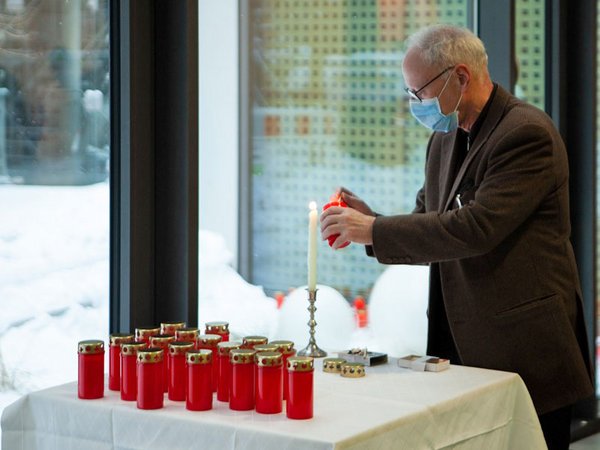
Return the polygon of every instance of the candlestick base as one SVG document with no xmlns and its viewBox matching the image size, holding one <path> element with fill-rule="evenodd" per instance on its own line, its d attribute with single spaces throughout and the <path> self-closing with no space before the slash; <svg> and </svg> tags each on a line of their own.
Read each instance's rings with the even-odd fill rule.
<svg viewBox="0 0 600 450">
<path fill-rule="evenodd" d="M 310 313 L 310 319 L 308 323 L 310 337 L 308 345 L 297 353 L 300 356 L 309 356 L 315 358 L 319 358 L 327 356 L 327 352 L 326 352 L 318 347 L 314 336 L 315 332 L 315 328 L 317 324 L 314 318 L 314 312 L 318 309 L 314 306 L 316 299 L 316 295 L 317 289 L 313 290 L 307 290 L 309 295 L 309 307 L 307 308 Z"/>
</svg>

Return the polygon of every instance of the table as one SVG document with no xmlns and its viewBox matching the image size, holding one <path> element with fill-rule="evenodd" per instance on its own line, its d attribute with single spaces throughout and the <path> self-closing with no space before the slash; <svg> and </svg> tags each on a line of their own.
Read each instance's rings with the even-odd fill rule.
<svg viewBox="0 0 600 450">
<path fill-rule="evenodd" d="M 78 400 L 77 383 L 70 383 L 25 395 L 6 408 L 2 416 L 2 449 L 29 449 L 92 450 L 99 449 L 236 449 L 319 449 L 505 449 L 526 448 L 532 450 L 546 448 L 538 420 L 529 395 L 521 378 L 512 373 L 454 366 L 443 372 L 417 372 L 397 367 L 395 359 L 386 365 L 367 368 L 367 376 L 359 379 L 344 378 L 339 375 L 322 372 L 322 360 L 317 360 L 315 374 L 315 407 L 313 419 L 301 421 L 287 419 L 284 413 L 271 415 L 229 410 L 228 404 L 214 400 L 214 410 L 203 412 L 192 412 L 185 409 L 184 402 L 173 402 L 165 399 L 165 408 L 151 411 L 138 410 L 133 402 L 121 401 L 118 392 L 105 390 L 105 397 L 97 400 Z"/>
</svg>

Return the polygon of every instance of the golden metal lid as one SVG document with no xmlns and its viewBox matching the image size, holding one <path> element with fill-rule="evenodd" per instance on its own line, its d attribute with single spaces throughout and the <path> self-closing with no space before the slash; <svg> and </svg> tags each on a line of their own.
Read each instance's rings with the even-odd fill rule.
<svg viewBox="0 0 600 450">
<path fill-rule="evenodd" d="M 199 333 L 199 329 L 195 327 L 186 327 L 175 330 L 175 336 L 177 341 L 195 342 L 197 338 Z"/>
<path fill-rule="evenodd" d="M 160 334 L 172 334 L 174 335 L 176 330 L 186 327 L 186 323 L 184 322 L 161 322 L 160 327 Z"/>
<path fill-rule="evenodd" d="M 314 360 L 312 357 L 304 356 L 292 356 L 287 359 L 287 370 L 290 372 L 310 372 L 314 370 Z"/>
<path fill-rule="evenodd" d="M 218 354 L 222 356 L 228 356 L 231 350 L 235 349 L 239 349 L 241 347 L 241 343 L 240 342 L 230 341 L 226 341 L 224 342 L 220 342 L 217 346 L 218 350 Z"/>
<path fill-rule="evenodd" d="M 242 339 L 242 345 L 247 348 L 254 348 L 255 345 L 260 345 L 267 344 L 268 340 L 268 338 L 264 336 L 247 336 Z"/>
<path fill-rule="evenodd" d="M 141 339 L 148 338 L 151 336 L 160 334 L 160 327 L 137 327 L 135 330 L 135 338 L 136 340 Z"/>
<path fill-rule="evenodd" d="M 121 344 L 121 352 L 123 355 L 130 356 L 136 356 L 139 350 L 147 348 L 147 343 L 145 342 L 129 342 Z"/>
<path fill-rule="evenodd" d="M 121 345 L 122 344 L 129 341 L 133 341 L 134 339 L 134 334 L 128 333 L 112 333 L 109 337 L 109 341 L 111 346 Z"/>
<path fill-rule="evenodd" d="M 190 350 L 194 349 L 194 343 L 185 341 L 176 341 L 168 344 L 169 354 L 174 355 L 184 355 Z"/>
<path fill-rule="evenodd" d="M 191 365 L 204 364 L 211 364 L 213 359 L 212 350 L 208 349 L 200 349 L 198 350 L 191 350 L 186 353 L 186 360 L 187 364 Z"/>
<path fill-rule="evenodd" d="M 216 321 L 214 322 L 207 322 L 205 325 L 205 333 L 208 334 L 221 334 L 228 333 L 229 331 L 228 326 L 229 328 L 229 324 L 228 322 L 220 321 Z"/>
<path fill-rule="evenodd" d="M 341 376 L 351 378 L 357 378 L 364 377 L 366 373 L 364 364 L 360 363 L 351 363 L 347 362 L 342 365 Z"/>
<path fill-rule="evenodd" d="M 218 343 L 222 341 L 222 336 L 217 334 L 200 334 L 197 338 L 197 343 L 203 345 L 216 348 Z"/>
<path fill-rule="evenodd" d="M 281 353 L 277 351 L 273 352 L 260 352 L 256 353 L 255 358 L 256 363 L 258 367 L 279 367 L 283 364 L 283 359 Z"/>
<path fill-rule="evenodd" d="M 254 364 L 254 357 L 257 352 L 253 349 L 238 348 L 240 349 L 232 349 L 229 354 L 230 354 L 230 362 L 233 364 Z"/>
<path fill-rule="evenodd" d="M 101 340 L 86 340 L 78 342 L 78 354 L 98 354 L 104 352 L 104 342 Z"/>
<path fill-rule="evenodd" d="M 257 353 L 260 352 L 277 352 L 279 351 L 278 346 L 272 343 L 268 343 L 266 344 L 261 344 L 253 346 Z"/>
<path fill-rule="evenodd" d="M 274 341 L 271 341 L 270 344 L 278 346 L 278 350 L 284 354 L 292 354 L 296 352 L 294 348 L 294 342 L 287 340 L 278 340 Z"/>
<path fill-rule="evenodd" d="M 151 347 L 144 349 L 139 349 L 137 353 L 137 362 L 141 364 L 145 364 L 158 363 L 163 361 L 164 356 L 164 352 L 162 348 Z"/>
<path fill-rule="evenodd" d="M 346 360 L 345 360 L 341 358 L 325 358 L 323 361 L 323 370 L 324 372 L 333 373 L 340 373 L 342 369 L 342 364 L 346 363 Z"/>
<path fill-rule="evenodd" d="M 175 337 L 174 335 L 164 334 L 158 334 L 160 335 L 150 336 L 149 342 L 150 340 L 150 346 L 155 347 L 168 347 L 169 344 L 175 341 Z"/>
</svg>

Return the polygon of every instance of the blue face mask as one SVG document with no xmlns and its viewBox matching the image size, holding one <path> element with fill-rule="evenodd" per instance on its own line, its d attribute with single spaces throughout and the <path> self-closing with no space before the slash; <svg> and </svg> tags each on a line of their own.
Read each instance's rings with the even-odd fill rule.
<svg viewBox="0 0 600 450">
<path fill-rule="evenodd" d="M 437 97 L 429 99 L 424 99 L 420 102 L 415 100 L 410 100 L 410 109 L 413 116 L 419 122 L 426 127 L 434 131 L 449 132 L 458 128 L 458 114 L 457 109 L 462 98 L 462 92 L 454 111 L 446 115 L 442 113 L 439 98 L 447 86 L 450 77 L 448 77 L 444 86 Z"/>
</svg>

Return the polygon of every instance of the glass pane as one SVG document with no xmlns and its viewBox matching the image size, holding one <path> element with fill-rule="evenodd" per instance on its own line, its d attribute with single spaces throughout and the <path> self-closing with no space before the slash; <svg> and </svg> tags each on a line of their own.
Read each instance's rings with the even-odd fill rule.
<svg viewBox="0 0 600 450">
<path fill-rule="evenodd" d="M 306 283 L 307 229 L 308 203 L 314 200 L 321 208 L 338 186 L 346 186 L 367 201 L 376 210 L 385 214 L 408 212 L 414 208 L 416 193 L 422 184 L 426 143 L 430 134 L 411 117 L 404 92 L 401 68 L 403 42 L 409 34 L 426 25 L 441 22 L 466 26 L 468 1 L 411 2 L 398 0 L 290 1 L 260 0 L 251 3 L 251 24 L 253 49 L 251 54 L 252 136 L 252 251 L 253 283 L 263 286 L 267 292 L 285 291 Z M 350 302 L 358 296 L 368 297 L 374 282 L 385 268 L 373 258 L 366 258 L 364 246 L 352 245 L 334 253 L 323 242 L 319 247 L 318 282 L 335 288 Z"/>
<path fill-rule="evenodd" d="M 0 409 L 22 393 L 77 379 L 77 341 L 89 338 L 106 339 L 108 328 L 109 187 L 108 178 L 109 144 L 109 57 L 108 0 L 89 0 L 84 2 L 8 0 L 0 2 L 0 173 L 0 204 L 3 210 L 0 227 Z"/>
<path fill-rule="evenodd" d="M 515 66 L 515 83 L 514 92 L 516 96 L 525 100 L 541 109 L 545 107 L 544 89 L 545 85 L 544 71 L 545 63 L 545 40 L 544 36 L 545 26 L 545 0 L 516 0 L 515 5 L 515 53 L 516 57 Z"/>
</svg>

